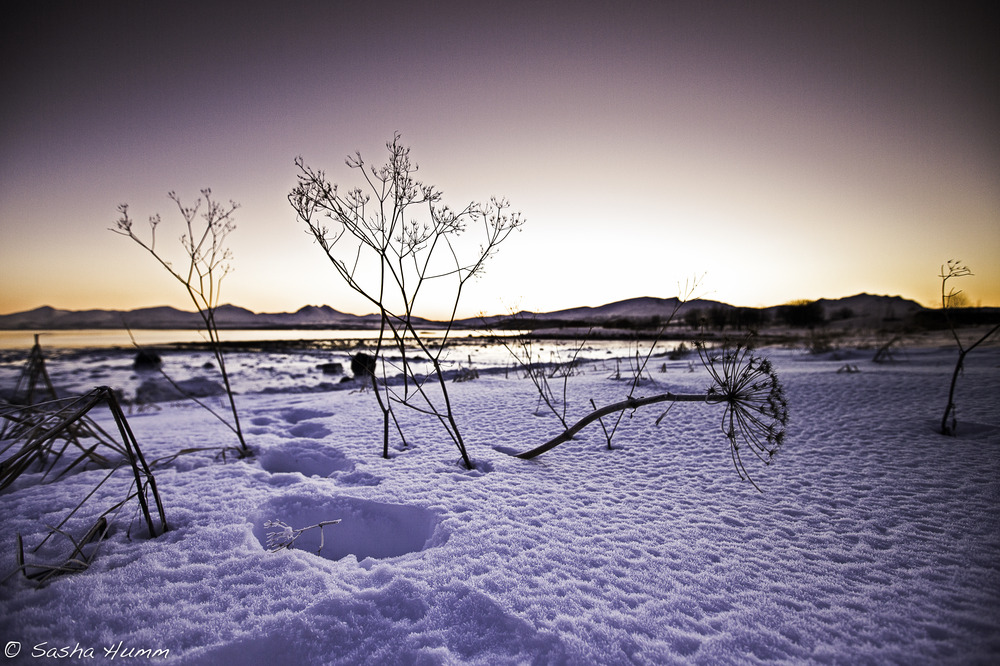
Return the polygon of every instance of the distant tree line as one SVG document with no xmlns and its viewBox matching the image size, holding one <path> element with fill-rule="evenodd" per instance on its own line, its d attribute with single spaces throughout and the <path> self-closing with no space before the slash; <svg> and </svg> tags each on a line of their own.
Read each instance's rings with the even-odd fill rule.
<svg viewBox="0 0 1000 666">
<path fill-rule="evenodd" d="M 772 310 L 755 308 L 714 306 L 688 312 L 684 319 L 687 326 L 704 330 L 733 330 L 746 331 L 757 330 L 769 325 L 782 325 L 794 328 L 815 328 L 828 323 L 823 310 L 818 301 L 797 301 Z M 846 319 L 853 316 L 853 312 L 848 308 L 843 308 L 832 315 L 831 319 Z"/>
<path fill-rule="evenodd" d="M 720 331 L 729 329 L 746 331 L 758 329 L 770 323 L 771 317 L 767 311 L 755 308 L 711 306 L 712 307 L 689 311 L 684 318 L 685 323 L 692 328 L 704 330 L 712 329 Z"/>
<path fill-rule="evenodd" d="M 973 326 L 994 325 L 1000 322 L 1000 309 L 993 308 L 962 307 L 964 308 L 949 308 L 947 312 L 943 309 L 925 310 L 918 312 L 914 315 L 914 323 L 918 328 L 932 330 L 943 330 L 951 328 L 960 328 Z"/>
</svg>

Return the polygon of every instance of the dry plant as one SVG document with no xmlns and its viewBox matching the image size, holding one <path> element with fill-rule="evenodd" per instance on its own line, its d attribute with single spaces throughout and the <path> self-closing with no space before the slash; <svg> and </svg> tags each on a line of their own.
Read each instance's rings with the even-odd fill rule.
<svg viewBox="0 0 1000 666">
<path fill-rule="evenodd" d="M 725 345 L 717 351 L 708 350 L 703 343 L 698 343 L 699 354 L 714 383 L 702 394 L 683 394 L 667 393 L 643 397 L 628 396 L 625 400 L 598 408 L 592 403 L 594 410 L 555 437 L 532 449 L 516 455 L 520 458 L 531 459 L 571 439 L 588 425 L 609 415 L 633 412 L 640 407 L 659 403 L 700 402 L 724 407 L 721 424 L 722 431 L 729 442 L 734 466 L 742 479 L 748 480 L 755 488 L 760 489 L 746 468 L 743 458 L 744 451 L 748 450 L 767 466 L 783 444 L 788 417 L 788 407 L 783 388 L 770 361 L 754 354 L 745 342 L 732 347 Z M 668 413 L 669 407 L 656 421 L 658 425 Z M 611 441 L 606 428 L 605 436 Z"/>
<path fill-rule="evenodd" d="M 887 363 L 896 361 L 895 356 L 894 345 L 901 344 L 902 339 L 900 335 L 893 335 L 883 342 L 880 342 L 872 360 L 875 363 Z"/>
<path fill-rule="evenodd" d="M 196 404 L 210 414 L 224 425 L 239 435 L 238 429 L 206 402 L 194 395 L 175 380 L 157 363 L 154 368 L 175 391 L 186 399 Z M 169 458 L 171 460 L 183 454 L 205 451 L 216 451 L 224 461 L 229 452 L 235 452 L 238 457 L 246 457 L 246 449 L 224 446 L 222 447 L 201 447 L 184 449 Z M 134 347 L 138 349 L 140 354 L 151 354 L 137 342 L 130 329 L 125 327 Z M 139 402 L 137 410 L 142 412 L 144 405 Z M 167 459 L 157 459 L 153 464 L 161 463 Z"/>
<path fill-rule="evenodd" d="M 84 466 L 89 462 L 105 469 L 114 465 L 105 448 L 116 454 L 112 458 L 116 460 L 127 455 L 127 451 L 103 428 L 86 413 L 89 409 L 87 396 L 74 398 L 59 398 L 46 370 L 43 352 L 37 334 L 28 360 L 19 377 L 11 402 L 0 404 L 0 417 L 3 421 L 0 432 L 0 457 L 8 453 L 21 442 L 22 446 L 0 462 L 0 491 L 9 486 L 23 472 L 33 469 L 42 471 L 42 481 L 65 459 L 74 459 L 56 475 L 55 481 L 79 465 Z"/>
<path fill-rule="evenodd" d="M 53 527 L 50 536 L 57 533 L 67 539 L 73 545 L 73 549 L 65 559 L 52 563 L 27 563 L 25 559 L 22 535 L 17 534 L 17 559 L 18 567 L 10 574 L 4 580 L 21 571 L 27 580 L 43 585 L 51 579 L 61 575 L 81 572 L 89 568 L 99 549 L 99 544 L 108 536 L 109 526 L 106 516 L 101 516 L 89 530 L 79 539 L 74 539 L 72 535 Z M 85 549 L 92 544 L 98 544 L 87 552 Z"/>
<path fill-rule="evenodd" d="M 79 466 L 84 466 L 89 462 L 103 468 L 113 467 L 118 459 L 129 454 L 99 424 L 88 416 L 89 404 L 88 396 L 49 401 L 29 405 L 0 405 L 0 415 L 6 422 L 1 457 L 21 445 L 0 462 L 0 490 L 6 489 L 22 474 L 32 470 L 43 472 L 40 481 L 44 482 L 60 462 L 69 461 L 52 480 L 57 480 Z M 118 454 L 109 459 L 106 451 L 97 451 L 102 447 Z"/>
<path fill-rule="evenodd" d="M 949 311 L 965 302 L 964 294 L 959 290 L 948 288 L 948 281 L 954 279 L 973 275 L 970 269 L 958 260 L 948 260 L 947 267 L 941 266 L 941 293 L 943 313 L 959 352 L 955 367 L 952 374 L 949 390 L 947 404 L 940 423 L 940 433 L 946 435 L 955 436 L 957 427 L 956 406 L 954 401 L 957 382 L 959 376 L 963 370 L 966 356 L 1000 329 L 1000 324 L 995 325 L 969 346 L 965 346 L 950 315 Z"/>
<path fill-rule="evenodd" d="M 568 381 L 577 368 L 579 354 L 593 331 L 592 327 L 574 349 L 568 362 L 558 358 L 547 366 L 534 354 L 530 335 L 517 336 L 512 343 L 508 343 L 506 336 L 495 335 L 534 385 L 539 397 L 539 403 L 543 403 L 558 418 L 564 429 L 564 434 L 569 431 L 578 432 L 568 422 L 566 418 L 568 403 Z M 625 403 L 633 399 L 636 391 L 647 375 L 647 367 L 664 335 L 681 308 L 698 289 L 700 278 L 693 278 L 677 289 L 680 294 L 666 319 L 661 319 L 647 350 L 638 345 L 628 356 L 629 375 L 622 375 L 621 359 L 616 359 L 616 367 L 611 379 L 620 381 L 626 376 L 631 376 Z M 591 398 L 592 418 L 587 423 L 595 419 L 599 421 L 609 450 L 626 410 L 603 411 Z M 548 380 L 558 376 L 562 379 L 561 396 L 556 396 Z M 603 416 L 617 414 L 612 422 L 605 423 Z M 512 313 L 511 318 L 517 322 L 520 315 Z"/>
<path fill-rule="evenodd" d="M 56 390 L 48 374 L 42 349 L 39 340 L 39 334 L 34 334 L 34 343 L 31 349 L 26 363 L 19 376 L 12 393 L 11 402 L 17 404 L 30 405 L 35 403 L 40 396 L 44 400 L 53 400 L 59 398 Z M 0 431 L 1 439 L 3 431 Z"/>
<path fill-rule="evenodd" d="M 226 238 L 235 228 L 234 212 L 239 206 L 234 202 L 224 205 L 212 198 L 210 189 L 203 189 L 204 209 L 201 213 L 203 201 L 200 197 L 193 206 L 185 207 L 173 191 L 168 195 L 175 203 L 184 221 L 186 232 L 179 238 L 184 251 L 186 266 L 175 268 L 156 247 L 156 232 L 161 220 L 159 213 L 149 218 L 150 234 L 148 242 L 135 233 L 133 219 L 129 217 L 127 204 L 118 205 L 120 217 L 111 231 L 130 238 L 155 258 L 185 289 L 200 316 L 214 356 L 219 368 L 231 410 L 233 422 L 226 424 L 238 438 L 242 456 L 252 455 L 242 432 L 237 408 L 226 365 L 215 317 L 219 305 L 222 281 L 231 270 L 231 252 L 226 246 Z"/>
<path fill-rule="evenodd" d="M 645 353 L 637 346 L 634 355 L 629 355 L 631 375 L 631 381 L 626 400 L 631 400 L 642 381 L 648 364 L 661 340 L 682 306 L 693 297 L 699 286 L 700 278 L 695 278 L 687 281 L 683 287 L 678 286 L 679 295 L 671 311 L 658 328 Z M 605 423 L 602 417 L 598 417 L 607 444 L 607 448 L 611 450 L 613 439 L 624 417 L 625 411 L 617 411 L 613 423 L 609 425 Z M 593 410 L 598 411 L 595 401 L 590 400 Z M 620 368 L 616 372 L 620 378 Z"/>
<path fill-rule="evenodd" d="M 96 556 L 99 545 L 108 534 L 115 519 L 126 505 L 135 498 L 138 502 L 137 513 L 141 515 L 150 537 L 156 537 L 168 529 L 164 510 L 150 466 L 146 461 L 113 391 L 108 387 L 99 387 L 78 398 L 62 401 L 63 405 L 20 435 L 25 443 L 14 455 L 0 463 L 3 482 L 1 487 L 6 487 L 22 474 L 30 472 L 51 455 L 52 444 L 87 416 L 90 411 L 103 404 L 107 406 L 116 425 L 121 441 L 111 447 L 123 456 L 81 501 L 55 525 L 49 527 L 48 535 L 31 550 L 36 552 L 57 534 L 70 541 L 74 548 L 66 558 L 54 563 L 29 563 L 25 561 L 23 538 L 18 534 L 18 566 L 13 573 L 22 572 L 29 580 L 42 584 L 56 576 L 85 570 Z M 124 498 L 103 511 L 78 540 L 65 527 L 82 509 L 85 504 L 121 469 L 131 470 L 131 479 Z M 74 467 L 81 461 L 94 459 L 96 446 L 84 451 L 64 472 Z M 89 553 L 85 550 L 89 544 L 97 544 Z M 58 459 L 62 455 L 61 451 L 54 456 Z"/>
<path fill-rule="evenodd" d="M 731 348 L 725 345 L 717 352 L 708 351 L 703 344 L 698 344 L 698 353 L 714 382 L 706 394 L 708 403 L 725 405 L 720 427 L 729 441 L 734 465 L 741 477 L 749 479 L 758 490 L 743 462 L 742 451 L 748 450 L 767 466 L 783 444 L 788 418 L 788 405 L 783 388 L 770 361 L 755 355 L 746 343 Z"/>
<path fill-rule="evenodd" d="M 531 380 L 538 394 L 538 401 L 535 412 L 540 413 L 542 404 L 557 418 L 564 428 L 570 428 L 566 418 L 569 401 L 569 379 L 579 371 L 579 356 L 591 334 L 591 328 L 583 337 L 568 353 L 568 359 L 558 352 L 552 351 L 546 363 L 534 349 L 533 336 L 529 333 L 512 337 L 490 330 L 491 334 L 514 359 L 525 377 Z M 510 320 L 515 323 L 515 328 L 532 328 L 529 326 L 516 326 L 526 321 L 524 315 L 511 312 Z M 552 385 L 552 380 L 556 380 L 560 383 L 558 395 Z M 484 323 L 487 319 L 482 315 Z"/>
<path fill-rule="evenodd" d="M 398 133 L 386 145 L 389 155 L 386 165 L 367 165 L 359 151 L 345 161 L 348 167 L 358 173 L 364 185 L 342 192 L 323 172 L 307 166 L 301 157 L 297 158 L 298 183 L 288 196 L 289 202 L 347 286 L 365 298 L 379 314 L 380 326 L 374 353 L 380 365 L 369 377 L 383 417 L 383 457 L 388 457 L 391 420 L 401 438 L 404 434 L 392 410 L 398 404 L 436 418 L 459 450 L 465 467 L 473 468 L 456 419 L 441 361 L 447 349 L 459 302 L 469 281 L 482 273 L 485 263 L 507 237 L 524 223 L 520 213 L 512 213 L 508 201 L 494 198 L 485 204 L 473 202 L 456 211 L 442 203 L 442 192 L 415 179 L 418 166 L 410 160 L 410 149 L 402 145 Z M 449 300 L 451 311 L 442 336 L 431 346 L 417 334 L 418 312 L 434 294 Z M 390 364 L 383 353 L 391 347 L 401 360 L 394 370 L 402 374 L 402 381 L 389 381 Z M 420 375 L 413 366 L 415 361 L 429 362 L 432 372 Z M 480 231 L 478 242 L 469 246 L 467 232 L 474 227 Z"/>
<path fill-rule="evenodd" d="M 267 552 L 276 552 L 283 549 L 291 549 L 298 538 L 306 531 L 318 528 L 320 532 L 320 542 L 316 554 L 320 555 L 325 543 L 325 536 L 323 530 L 325 526 L 341 523 L 341 519 L 322 521 L 316 524 L 296 529 L 280 520 L 276 519 L 264 522 L 264 527 L 270 529 L 266 536 Z"/>
</svg>

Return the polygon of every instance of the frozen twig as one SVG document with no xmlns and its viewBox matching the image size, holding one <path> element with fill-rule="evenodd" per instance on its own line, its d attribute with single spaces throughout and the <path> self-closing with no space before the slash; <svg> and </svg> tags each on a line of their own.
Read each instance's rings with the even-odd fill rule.
<svg viewBox="0 0 1000 666">
<path fill-rule="evenodd" d="M 316 553 L 320 555 L 325 543 L 323 528 L 326 526 L 341 523 L 340 519 L 324 521 L 301 528 L 295 529 L 282 521 L 276 519 L 264 522 L 264 527 L 272 530 L 266 533 L 266 543 L 268 552 L 276 552 L 283 549 L 291 549 L 297 539 L 306 531 L 317 528 L 320 530 L 320 543 Z"/>
</svg>

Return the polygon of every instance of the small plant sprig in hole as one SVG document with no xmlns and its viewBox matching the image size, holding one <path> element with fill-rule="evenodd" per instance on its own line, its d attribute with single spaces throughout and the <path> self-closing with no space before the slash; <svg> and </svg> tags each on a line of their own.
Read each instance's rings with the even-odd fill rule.
<svg viewBox="0 0 1000 666">
<path fill-rule="evenodd" d="M 726 344 L 715 352 L 707 350 L 699 341 L 697 348 L 702 361 L 713 380 L 713 384 L 708 390 L 709 399 L 726 405 L 720 427 L 730 443 L 733 462 L 738 474 L 759 489 L 744 465 L 741 451 L 748 447 L 765 465 L 769 465 L 783 443 L 788 419 L 788 406 L 784 390 L 770 361 L 755 355 L 746 343 L 731 348 Z"/>
<path fill-rule="evenodd" d="M 266 544 L 268 552 L 276 552 L 283 549 L 291 549 L 299 536 L 310 529 L 319 528 L 320 532 L 320 543 L 316 553 L 320 554 L 325 543 L 323 527 L 339 523 L 341 519 L 322 521 L 316 524 L 297 529 L 293 528 L 282 521 L 276 519 L 264 522 L 264 528 L 270 528 L 266 535 Z"/>
</svg>

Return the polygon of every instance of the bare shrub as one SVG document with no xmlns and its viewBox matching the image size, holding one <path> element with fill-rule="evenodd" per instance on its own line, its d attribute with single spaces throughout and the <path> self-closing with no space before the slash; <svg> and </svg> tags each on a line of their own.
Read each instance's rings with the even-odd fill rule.
<svg viewBox="0 0 1000 666">
<path fill-rule="evenodd" d="M 472 465 L 449 397 L 446 378 L 441 366 L 462 294 L 469 281 L 482 273 L 485 263 L 509 235 L 524 224 L 520 213 L 512 213 L 508 201 L 494 198 L 487 203 L 472 202 L 457 211 L 444 204 L 442 192 L 415 179 L 418 166 L 410 160 L 410 149 L 402 145 L 398 132 L 386 145 L 389 159 L 383 166 L 367 165 L 359 151 L 346 159 L 347 166 L 359 175 L 362 185 L 342 192 L 323 172 L 307 166 L 301 157 L 296 159 L 298 183 L 287 199 L 346 285 L 366 299 L 379 315 L 380 326 L 375 351 L 378 369 L 369 376 L 383 417 L 383 456 L 388 458 L 390 422 L 394 423 L 401 438 L 406 439 L 392 409 L 398 404 L 436 418 L 461 454 L 462 460 L 469 469 Z M 419 314 L 435 292 L 448 300 L 450 313 L 442 336 L 432 345 L 418 335 Z M 417 361 L 429 363 L 432 371 L 423 375 L 414 368 Z M 394 365 L 384 357 L 388 348 L 401 360 Z M 469 245 L 468 232 L 478 230 L 478 242 Z M 390 379 L 390 368 L 402 375 L 401 380 Z"/>
<path fill-rule="evenodd" d="M 214 356 L 220 371 L 232 414 L 232 423 L 223 420 L 238 438 L 241 456 L 252 455 L 242 432 L 234 394 L 229 378 L 215 317 L 220 301 L 222 280 L 231 272 L 231 252 L 226 246 L 226 238 L 235 228 L 234 212 L 240 206 L 231 200 L 227 206 L 212 198 L 210 189 L 203 189 L 201 197 L 190 207 L 185 206 L 173 191 L 168 195 L 175 203 L 183 219 L 186 231 L 180 238 L 186 262 L 177 269 L 156 247 L 156 231 L 162 220 L 158 213 L 149 218 L 150 233 L 148 241 L 141 238 L 135 232 L 133 219 L 129 216 L 127 203 L 118 206 L 120 217 L 111 231 L 129 238 L 149 253 L 183 286 L 201 318 Z"/>
<path fill-rule="evenodd" d="M 973 275 L 970 269 L 958 260 L 949 260 L 946 267 L 942 265 L 940 275 L 941 281 L 941 295 L 943 312 L 950 331 L 958 348 L 958 357 L 952 375 L 949 390 L 947 404 L 940 423 L 940 432 L 945 435 L 955 436 L 957 428 L 957 421 L 955 399 L 955 391 L 958 378 L 963 370 L 966 356 L 1000 329 L 1000 324 L 995 325 L 969 346 L 965 346 L 950 313 L 951 310 L 967 302 L 965 296 L 961 291 L 948 287 L 948 281 L 954 279 Z"/>
</svg>

